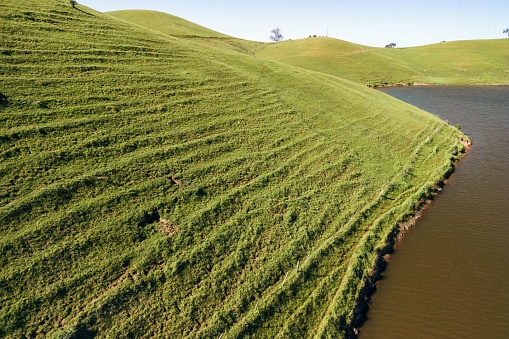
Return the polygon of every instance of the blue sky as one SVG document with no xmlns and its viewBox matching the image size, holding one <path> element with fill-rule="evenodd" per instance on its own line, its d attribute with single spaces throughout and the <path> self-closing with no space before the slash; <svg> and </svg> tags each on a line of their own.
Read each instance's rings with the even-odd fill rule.
<svg viewBox="0 0 509 339">
<path fill-rule="evenodd" d="M 102 12 L 125 9 L 143 9 L 156 10 L 172 14 L 217 31 L 240 38 L 258 41 L 269 41 L 270 31 L 278 26 L 286 39 L 296 39 L 314 35 L 328 35 L 335 38 L 370 46 L 382 46 L 394 42 L 399 47 L 417 46 L 444 41 L 460 40 L 509 38 L 501 32 L 509 26 L 509 0 L 440 0 L 415 1 L 377 0 L 353 0 L 275 1 L 259 0 L 255 1 L 158 0 L 77 0 L 82 4 Z"/>
</svg>

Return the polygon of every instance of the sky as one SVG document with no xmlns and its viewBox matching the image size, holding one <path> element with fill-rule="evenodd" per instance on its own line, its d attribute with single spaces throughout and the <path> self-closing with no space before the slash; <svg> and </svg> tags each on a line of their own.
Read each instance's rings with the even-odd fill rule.
<svg viewBox="0 0 509 339">
<path fill-rule="evenodd" d="M 321 0 L 295 1 L 279 0 L 234 1 L 220 0 L 213 1 L 196 0 L 78 0 L 78 3 L 102 12 L 127 9 L 142 9 L 162 11 L 177 16 L 213 30 L 239 38 L 264 42 L 269 41 L 270 31 L 275 28 L 280 28 L 285 40 L 304 38 L 310 35 L 327 36 L 368 46 L 381 47 L 393 42 L 399 47 L 405 47 L 425 45 L 443 41 L 509 38 L 501 32 L 509 26 L 509 0 L 416 0 Z"/>
</svg>

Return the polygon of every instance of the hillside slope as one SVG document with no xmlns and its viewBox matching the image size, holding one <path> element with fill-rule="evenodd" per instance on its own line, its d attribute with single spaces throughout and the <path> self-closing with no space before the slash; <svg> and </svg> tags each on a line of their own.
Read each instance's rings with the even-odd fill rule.
<svg viewBox="0 0 509 339">
<path fill-rule="evenodd" d="M 389 233 L 412 212 L 449 169 L 462 148 L 460 132 L 434 116 L 351 81 L 212 46 L 199 39 L 183 39 L 150 32 L 79 5 L 72 9 L 67 0 L 8 0 L 0 3 L 0 162 L 0 337 L 198 337 L 338 337 L 352 333 L 354 310 L 360 292 Z"/>
<path fill-rule="evenodd" d="M 119 11 L 106 12 L 107 15 L 123 20 L 147 29 L 153 32 L 157 32 L 169 36 L 190 39 L 203 44 L 210 46 L 251 55 L 254 55 L 255 51 L 264 45 L 263 43 L 235 38 L 209 29 L 184 19 L 165 13 L 156 11 L 136 10 L 123 10 Z"/>
<path fill-rule="evenodd" d="M 509 84 L 509 39 L 456 41 L 409 48 L 378 48 L 361 45 L 341 40 L 323 37 L 284 41 L 277 43 L 256 43 L 230 37 L 212 41 L 210 37 L 219 37 L 221 33 L 200 34 L 202 27 L 184 20 L 188 37 L 202 38 L 202 42 L 207 42 L 218 47 L 235 47 L 240 51 L 303 68 L 328 74 L 371 86 L 420 83 L 433 84 Z M 162 13 L 149 11 L 133 11 L 110 12 L 114 15 L 136 24 L 169 35 L 179 35 L 182 29 L 178 28 L 182 19 Z"/>
<path fill-rule="evenodd" d="M 163 12 L 144 10 L 121 10 L 117 11 L 107 12 L 108 15 L 149 28 L 161 33 L 173 36 L 204 37 L 225 38 L 230 36 L 212 30 L 189 21 Z"/>
<path fill-rule="evenodd" d="M 509 39 L 458 41 L 408 48 L 377 48 L 359 45 L 331 38 L 309 38 L 291 41 L 285 41 L 275 44 L 267 44 L 256 52 L 258 56 L 333 75 L 361 83 L 371 85 L 424 83 L 429 84 L 509 84 Z"/>
</svg>

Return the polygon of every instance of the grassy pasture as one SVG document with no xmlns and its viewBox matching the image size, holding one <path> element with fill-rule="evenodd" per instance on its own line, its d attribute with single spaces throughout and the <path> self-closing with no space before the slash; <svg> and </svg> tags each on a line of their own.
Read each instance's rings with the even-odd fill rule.
<svg viewBox="0 0 509 339">
<path fill-rule="evenodd" d="M 254 55 L 255 51 L 264 45 L 263 43 L 235 38 L 209 29 L 184 19 L 165 13 L 156 11 L 134 10 L 119 10 L 105 13 L 110 16 L 139 26 L 164 35 L 169 36 L 189 39 L 202 44 L 230 51 L 240 52 L 245 54 Z"/>
<path fill-rule="evenodd" d="M 205 337 L 342 337 L 350 333 L 357 298 L 389 233 L 393 231 L 398 222 L 408 217 L 447 171 L 462 148 L 460 131 L 429 114 L 365 87 L 332 75 L 311 71 L 249 55 L 241 47 L 155 33 L 77 4 L 76 10 L 65 0 L 6 1 L 0 4 L 0 268 L 0 337 Z"/>
<path fill-rule="evenodd" d="M 352 80 L 356 82 L 371 85 L 424 83 L 429 84 L 509 84 L 509 39 L 458 41 L 440 43 L 424 46 L 408 48 L 378 48 L 359 45 L 331 38 L 308 38 L 291 41 L 284 41 L 277 44 L 267 44 L 262 48 L 257 50 L 256 55 L 270 59 Z"/>
<path fill-rule="evenodd" d="M 229 36 L 215 31 L 191 22 L 187 20 L 165 13 L 156 11 L 140 10 L 123 10 L 108 12 L 108 15 L 130 22 L 135 23 L 143 27 L 147 27 L 161 33 L 173 36 L 188 37 L 226 38 L 229 38 Z"/>
<path fill-rule="evenodd" d="M 260 43 L 225 37 L 218 33 L 202 33 L 202 27 L 190 22 L 176 18 L 164 13 L 147 11 L 117 11 L 109 14 L 171 36 L 179 35 L 181 31 L 185 31 L 188 37 L 202 38 L 202 42 L 206 42 L 223 48 L 234 47 L 243 52 L 257 55 L 257 56 L 332 75 L 370 86 L 422 83 L 430 84 L 509 84 L 509 39 L 457 41 L 439 43 L 425 46 L 406 48 L 379 48 L 366 46 L 336 39 L 322 37 L 283 41 L 278 43 Z M 177 23 L 182 26 L 176 27 Z"/>
</svg>

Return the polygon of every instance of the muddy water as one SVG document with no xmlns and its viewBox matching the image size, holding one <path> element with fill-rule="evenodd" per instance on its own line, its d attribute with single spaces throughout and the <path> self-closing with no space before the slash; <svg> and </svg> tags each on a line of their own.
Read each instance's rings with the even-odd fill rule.
<svg viewBox="0 0 509 339">
<path fill-rule="evenodd" d="M 461 124 L 462 129 L 472 140 L 474 145 L 467 156 L 460 162 L 450 181 L 394 253 L 372 299 L 367 321 L 361 329 L 360 339 L 379 338 L 509 338 L 509 86 L 475 87 L 420 87 L 383 89 L 384 92 L 426 110 L 448 121 L 453 125 Z"/>
</svg>

